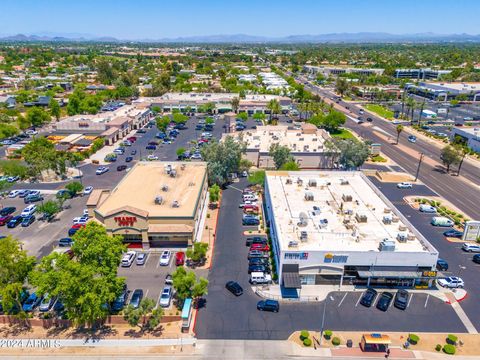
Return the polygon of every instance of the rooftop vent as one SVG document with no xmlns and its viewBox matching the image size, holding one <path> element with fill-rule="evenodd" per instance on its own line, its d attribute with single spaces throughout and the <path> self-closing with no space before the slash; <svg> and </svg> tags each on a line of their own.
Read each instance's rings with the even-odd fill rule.
<svg viewBox="0 0 480 360">
<path fill-rule="evenodd" d="M 408 233 L 406 232 L 399 232 L 397 235 L 397 240 L 402 243 L 407 242 L 408 237 Z"/>
<path fill-rule="evenodd" d="M 299 216 L 299 223 L 298 221 L 297 226 L 299 226 L 304 227 L 308 225 L 308 217 L 306 213 L 302 212 L 301 212 Z"/>
<path fill-rule="evenodd" d="M 385 239 L 379 243 L 379 250 L 382 251 L 395 251 L 395 242 L 391 240 Z"/>
<path fill-rule="evenodd" d="M 340 179 L 340 185 L 348 185 L 349 183 L 350 182 L 346 179 L 342 179 L 344 178 Z"/>
<path fill-rule="evenodd" d="M 292 184 L 292 180 L 289 178 L 286 179 L 286 184 Z"/>
<path fill-rule="evenodd" d="M 308 237 L 308 235 L 306 231 L 301 231 L 300 234 L 300 240 L 303 241 L 307 241 Z"/>
<path fill-rule="evenodd" d="M 352 197 L 351 195 L 343 194 L 342 196 L 342 200 L 345 202 L 350 202 L 352 201 Z"/>
<path fill-rule="evenodd" d="M 309 186 L 312 187 L 316 187 L 317 185 L 317 183 L 315 179 L 310 179 L 308 183 Z"/>
<path fill-rule="evenodd" d="M 162 185 L 161 189 L 163 192 L 167 192 L 169 190 L 168 185 L 164 185 L 166 184 Z"/>
<path fill-rule="evenodd" d="M 169 174 L 171 178 L 172 177 L 176 177 L 177 173 L 178 172 L 174 169 L 172 169 Z"/>
<path fill-rule="evenodd" d="M 155 199 L 155 203 L 156 205 L 160 205 L 163 204 L 163 197 L 161 196 L 156 196 Z"/>
<path fill-rule="evenodd" d="M 180 206 L 179 202 L 176 200 L 175 199 L 172 203 L 172 207 L 175 208 L 179 208 Z"/>
<path fill-rule="evenodd" d="M 314 201 L 314 196 L 313 192 L 309 191 L 306 191 L 305 194 L 305 200 L 308 201 Z"/>
<path fill-rule="evenodd" d="M 289 247 L 298 247 L 299 243 L 296 241 L 289 241 L 288 246 Z"/>
<path fill-rule="evenodd" d="M 365 215 L 361 215 L 357 213 L 355 216 L 356 221 L 359 223 L 366 223 L 367 221 L 367 216 Z"/>
</svg>

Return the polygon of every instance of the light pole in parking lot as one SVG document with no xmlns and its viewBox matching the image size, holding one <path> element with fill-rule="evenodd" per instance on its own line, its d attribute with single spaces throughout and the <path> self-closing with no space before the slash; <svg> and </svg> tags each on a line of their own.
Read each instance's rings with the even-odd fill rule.
<svg viewBox="0 0 480 360">
<path fill-rule="evenodd" d="M 418 164 L 415 177 L 414 182 L 416 182 L 418 178 L 421 165 L 422 162 L 424 157 L 424 153 L 422 153 L 424 152 L 420 153 L 419 163 Z"/>
</svg>

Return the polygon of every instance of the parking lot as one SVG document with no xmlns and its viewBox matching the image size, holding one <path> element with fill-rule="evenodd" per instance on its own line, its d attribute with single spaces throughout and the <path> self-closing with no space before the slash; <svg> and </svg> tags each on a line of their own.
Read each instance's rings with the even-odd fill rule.
<svg viewBox="0 0 480 360">
<path fill-rule="evenodd" d="M 248 282 L 247 261 L 248 247 L 244 246 L 246 237 L 242 232 L 247 229 L 241 223 L 242 210 L 238 206 L 242 199 L 241 190 L 247 185 L 244 179 L 224 191 L 221 206 L 212 265 L 209 275 L 209 286 L 206 305 L 199 313 L 195 331 L 199 338 L 218 339 L 286 339 L 293 331 L 306 328 L 320 330 L 322 320 L 323 308 L 326 304 L 325 328 L 338 330 L 393 331 L 438 331 L 439 327 L 445 331 L 462 332 L 465 328 L 450 305 L 428 295 L 416 293 L 410 299 L 410 304 L 406 310 L 402 311 L 392 307 L 385 313 L 373 307 L 368 309 L 358 303 L 363 290 L 351 293 L 339 292 L 331 293 L 325 301 L 304 303 L 295 302 L 281 303 L 279 313 L 258 312 L 255 305 L 261 298 L 254 293 Z M 225 283 L 231 280 L 237 281 L 244 289 L 243 295 L 236 297 L 225 289 Z"/>
</svg>

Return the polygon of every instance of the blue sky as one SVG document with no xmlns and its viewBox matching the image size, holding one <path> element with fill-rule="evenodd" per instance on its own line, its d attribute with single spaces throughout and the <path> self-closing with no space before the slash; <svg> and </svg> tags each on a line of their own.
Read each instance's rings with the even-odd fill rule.
<svg viewBox="0 0 480 360">
<path fill-rule="evenodd" d="M 423 32 L 480 34 L 480 1 L 474 0 L 271 0 L 128 0 L 2 0 L 0 19 L 0 31 L 1 35 L 44 33 L 63 34 L 80 33 L 101 36 L 112 36 L 123 39 L 151 38 L 240 33 L 252 35 L 277 36 L 304 34 L 318 34 L 338 32 L 372 32 L 409 33 Z"/>
</svg>

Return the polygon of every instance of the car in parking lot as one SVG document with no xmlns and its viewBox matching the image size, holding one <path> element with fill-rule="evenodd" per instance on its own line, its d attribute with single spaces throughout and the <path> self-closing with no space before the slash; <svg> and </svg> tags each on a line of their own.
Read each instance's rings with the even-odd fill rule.
<svg viewBox="0 0 480 360">
<path fill-rule="evenodd" d="M 68 247 L 72 245 L 73 243 L 73 239 L 67 237 L 65 238 L 61 238 L 59 241 L 58 246 L 61 247 Z"/>
<path fill-rule="evenodd" d="M 268 244 L 257 243 L 253 243 L 250 247 L 250 251 L 255 250 L 257 250 L 267 252 L 271 249 L 270 248 Z"/>
<path fill-rule="evenodd" d="M 446 231 L 443 233 L 444 236 L 449 237 L 458 238 L 462 238 L 463 236 L 463 232 L 455 229 L 451 229 Z"/>
<path fill-rule="evenodd" d="M 70 237 L 74 235 L 77 231 L 86 226 L 84 225 L 86 224 L 75 224 L 69 229 L 68 234 Z"/>
<path fill-rule="evenodd" d="M 93 190 L 93 186 L 88 186 L 84 189 L 83 194 L 86 195 L 92 194 L 91 193 Z"/>
<path fill-rule="evenodd" d="M 265 252 L 257 250 L 251 250 L 253 251 L 249 251 L 248 255 L 248 259 L 257 258 L 269 258 L 269 254 Z"/>
<path fill-rule="evenodd" d="M 242 219 L 242 224 L 245 226 L 257 226 L 261 223 L 260 222 L 258 218 L 247 217 Z"/>
<path fill-rule="evenodd" d="M 151 154 L 147 156 L 147 160 L 151 161 L 158 160 L 159 158 L 158 156 Z"/>
<path fill-rule="evenodd" d="M 160 306 L 163 307 L 169 307 L 170 305 L 171 300 L 172 296 L 172 286 L 170 285 L 166 285 L 168 286 L 165 286 L 160 296 L 159 303 Z"/>
<path fill-rule="evenodd" d="M 168 285 L 173 285 L 173 276 L 171 274 L 167 274 L 165 278 L 165 284 Z"/>
<path fill-rule="evenodd" d="M 255 236 L 257 237 L 248 237 L 246 240 L 246 246 L 250 246 L 254 244 L 268 244 L 268 242 L 266 238 L 265 237 L 261 237 Z"/>
<path fill-rule="evenodd" d="M 20 224 L 22 222 L 23 218 L 23 217 L 19 215 L 20 216 L 15 216 L 7 223 L 7 227 L 10 228 L 14 228 Z"/>
<path fill-rule="evenodd" d="M 31 312 L 38 306 L 41 301 L 41 298 L 36 295 L 36 293 L 32 293 L 23 304 L 22 309 L 26 312 Z"/>
<path fill-rule="evenodd" d="M 133 306 L 134 309 L 138 308 L 143 297 L 143 290 L 141 289 L 135 289 L 129 302 L 129 305 Z"/>
<path fill-rule="evenodd" d="M 185 253 L 180 251 L 175 254 L 175 262 L 176 266 L 180 266 L 184 265 L 185 261 Z"/>
<path fill-rule="evenodd" d="M 127 302 L 128 295 L 128 291 L 127 286 L 125 283 L 121 291 L 121 292 L 114 301 L 111 306 L 111 310 L 115 312 L 117 312 L 121 311 Z"/>
<path fill-rule="evenodd" d="M 40 312 L 46 312 L 51 310 L 56 300 L 56 297 L 54 296 L 50 296 L 49 294 L 45 294 L 43 297 L 43 298 L 39 305 L 39 308 L 38 308 Z"/>
<path fill-rule="evenodd" d="M 135 259 L 136 253 L 135 251 L 129 250 L 131 251 L 127 251 L 122 257 L 121 262 L 121 266 L 124 267 L 130 267 Z"/>
<path fill-rule="evenodd" d="M 258 264 L 249 264 L 248 269 L 248 273 L 250 274 L 254 272 L 269 273 L 270 271 L 270 269 L 268 265 Z"/>
<path fill-rule="evenodd" d="M 11 190 L 8 195 L 9 198 L 14 198 L 18 196 L 19 195 L 21 191 L 19 190 Z"/>
<path fill-rule="evenodd" d="M 249 259 L 249 265 L 260 265 L 269 266 L 269 260 L 268 258 L 256 257 L 258 258 L 253 258 Z"/>
<path fill-rule="evenodd" d="M 156 150 L 157 148 L 157 146 L 155 145 L 147 145 L 146 148 L 146 150 Z"/>
<path fill-rule="evenodd" d="M 376 305 L 376 308 L 382 311 L 387 311 L 393 298 L 394 297 L 392 293 L 388 292 L 383 292 L 380 297 Z"/>
<path fill-rule="evenodd" d="M 436 266 L 437 270 L 443 271 L 447 271 L 449 266 L 448 265 L 447 261 L 444 260 L 439 258 L 437 261 Z"/>
<path fill-rule="evenodd" d="M 279 302 L 275 300 L 262 300 L 257 303 L 257 309 L 261 311 L 279 312 Z"/>
<path fill-rule="evenodd" d="M 413 188 L 413 184 L 409 182 L 402 182 L 397 184 L 397 188 L 402 189 L 409 189 Z"/>
<path fill-rule="evenodd" d="M 228 291 L 229 291 L 236 296 L 239 296 L 243 294 L 243 289 L 237 282 L 233 281 L 228 281 L 225 286 Z"/>
<path fill-rule="evenodd" d="M 136 155 L 137 151 L 138 150 L 133 149 L 135 150 L 132 150 L 130 154 L 133 156 Z"/>
<path fill-rule="evenodd" d="M 438 279 L 437 282 L 440 286 L 447 288 L 463 288 L 464 286 L 464 280 L 458 277 L 452 276 L 453 277 L 449 277 Z"/>
<path fill-rule="evenodd" d="M 12 215 L 4 215 L 6 216 L 1 216 L 0 219 L 0 226 L 3 226 L 7 224 L 13 217 Z"/>
<path fill-rule="evenodd" d="M 167 250 L 166 250 L 162 252 L 160 259 L 160 266 L 168 266 L 170 262 L 171 254 L 171 252 Z"/>
<path fill-rule="evenodd" d="M 16 211 L 16 207 L 11 207 L 11 206 L 9 207 L 5 207 L 0 210 L 0 216 L 4 216 L 12 214 Z"/>
<path fill-rule="evenodd" d="M 426 213 L 436 213 L 437 211 L 435 207 L 430 205 L 424 204 L 423 204 L 419 206 L 419 211 Z"/>
<path fill-rule="evenodd" d="M 107 167 L 102 166 L 102 167 L 97 168 L 96 173 L 96 175 L 101 175 L 109 171 L 109 168 Z"/>
<path fill-rule="evenodd" d="M 31 191 L 32 190 L 24 189 L 22 190 L 20 190 L 18 196 L 21 198 L 25 198 Z"/>
<path fill-rule="evenodd" d="M 416 139 L 417 140 L 416 136 L 412 135 L 411 135 L 409 136 L 408 137 L 408 141 L 412 143 L 416 143 Z"/>
<path fill-rule="evenodd" d="M 472 259 L 472 261 L 478 264 L 480 264 L 480 254 L 475 254 Z"/>
<path fill-rule="evenodd" d="M 468 243 L 463 243 L 462 247 L 462 251 L 463 250 L 467 252 L 475 252 L 480 253 L 480 245 Z"/>
<path fill-rule="evenodd" d="M 139 253 L 137 256 L 136 261 L 136 265 L 144 265 L 146 261 L 147 257 L 147 254 L 145 253 Z"/>
<path fill-rule="evenodd" d="M 128 162 L 126 163 L 133 161 L 133 157 L 129 156 L 125 158 L 125 162 Z"/>
<path fill-rule="evenodd" d="M 24 199 L 24 203 L 27 204 L 35 202 L 42 201 L 44 200 L 44 198 L 41 194 L 33 193 L 29 193 Z"/>
<path fill-rule="evenodd" d="M 127 166 L 125 165 L 120 165 L 118 166 L 117 167 L 117 171 L 123 171 L 127 169 Z"/>
<path fill-rule="evenodd" d="M 30 215 L 22 218 L 21 225 L 23 227 L 27 227 L 32 224 L 35 220 L 35 216 L 34 215 Z"/>
<path fill-rule="evenodd" d="M 360 302 L 363 306 L 370 307 L 375 300 L 377 296 L 377 291 L 371 288 L 370 288 L 366 290 L 361 299 Z"/>
<path fill-rule="evenodd" d="M 405 310 L 408 304 L 409 296 L 409 292 L 403 289 L 399 289 L 395 295 L 394 304 L 395 307 L 401 310 Z"/>
</svg>

